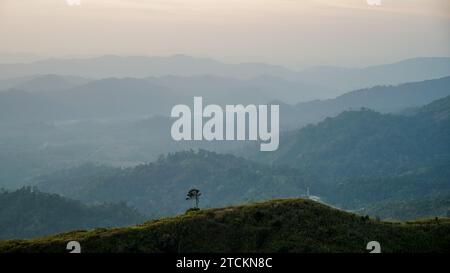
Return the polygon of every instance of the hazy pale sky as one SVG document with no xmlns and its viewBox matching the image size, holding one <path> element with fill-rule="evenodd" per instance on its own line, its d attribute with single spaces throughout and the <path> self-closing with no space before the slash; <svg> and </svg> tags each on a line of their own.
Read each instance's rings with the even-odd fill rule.
<svg viewBox="0 0 450 273">
<path fill-rule="evenodd" d="M 450 56 L 450 0 L 383 0 L 380 7 L 370 6 L 363 0 L 81 0 L 81 6 L 69 6 L 65 0 L 0 0 L 0 53 L 25 52 L 48 56 L 81 56 L 110 54 L 131 55 L 168 55 L 181 53 L 197 56 L 206 56 L 231 62 L 260 61 L 286 65 L 325 64 L 356 66 L 395 61 L 406 58 L 421 56 Z"/>
</svg>

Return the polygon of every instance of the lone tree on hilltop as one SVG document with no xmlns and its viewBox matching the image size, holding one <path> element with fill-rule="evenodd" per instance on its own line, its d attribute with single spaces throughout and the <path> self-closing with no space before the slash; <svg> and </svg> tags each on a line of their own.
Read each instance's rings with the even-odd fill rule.
<svg viewBox="0 0 450 273">
<path fill-rule="evenodd" d="M 189 190 L 187 194 L 186 200 L 195 200 L 195 209 L 198 209 L 199 199 L 199 198 L 201 195 L 201 194 L 200 190 L 194 188 L 190 190 Z"/>
</svg>

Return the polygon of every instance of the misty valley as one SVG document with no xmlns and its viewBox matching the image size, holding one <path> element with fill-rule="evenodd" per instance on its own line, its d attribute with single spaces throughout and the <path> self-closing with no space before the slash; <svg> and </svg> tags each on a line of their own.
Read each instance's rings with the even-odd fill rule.
<svg viewBox="0 0 450 273">
<path fill-rule="evenodd" d="M 450 254 L 450 0 L 288 0 L 52 0 L 24 1 L 0 0 L 0 263 L 18 270 L 22 266 L 75 269 L 81 272 L 97 264 L 103 271 L 107 265 L 127 271 L 168 269 L 183 272 L 248 272 L 305 270 L 309 262 L 315 271 L 324 266 L 335 272 L 338 265 L 357 270 L 356 261 L 384 273 L 396 260 L 403 271 L 423 265 L 429 271 L 447 263 L 443 255 L 427 255 L 427 260 L 410 255 L 386 255 L 382 254 Z M 319 253 L 344 255 L 309 255 Z"/>
<path fill-rule="evenodd" d="M 355 225 L 355 233 L 365 234 L 366 222 L 383 231 L 385 221 L 392 222 L 447 218 L 450 214 L 450 58 L 438 59 L 447 65 L 429 77 L 429 69 L 436 60 L 424 58 L 376 67 L 384 71 L 369 81 L 361 82 L 360 72 L 350 71 L 342 76 L 347 82 L 310 75 L 321 71 L 290 71 L 285 73 L 265 67 L 264 74 L 236 65 L 236 69 L 226 70 L 227 64 L 217 63 L 217 71 L 197 65 L 200 74 L 180 75 L 140 77 L 144 72 L 138 69 L 126 77 L 118 79 L 113 68 L 130 61 L 124 57 L 117 65 L 102 69 L 104 75 L 88 75 L 74 70 L 70 60 L 61 60 L 61 70 L 71 74 L 59 74 L 49 65 L 38 69 L 49 74 L 33 73 L 19 76 L 14 65 L 0 64 L 0 189 L 0 240 L 32 238 L 64 232 L 87 230 L 87 237 L 110 232 L 106 228 L 149 225 L 153 237 L 179 227 L 171 221 L 187 221 L 192 232 L 199 228 L 197 221 L 206 221 L 219 230 L 222 224 L 234 227 L 234 219 L 244 226 L 243 234 L 255 237 L 256 245 L 246 246 L 251 251 L 259 246 L 278 251 L 309 251 L 308 246 L 266 245 L 267 240 L 279 240 L 270 234 L 274 230 L 290 230 L 286 223 L 292 220 L 294 225 L 308 225 L 297 220 L 305 216 L 323 221 L 336 218 L 343 228 Z M 169 251 L 190 247 L 178 238 L 162 242 L 150 250 Z M 192 203 L 185 200 L 190 188 L 201 191 L 198 211 L 190 211 Z M 99 67 L 106 57 L 90 59 L 90 65 Z M 196 60 L 184 57 L 170 57 L 169 66 L 181 58 L 183 62 Z M 405 237 L 412 238 L 423 229 L 419 226 Z M 142 58 L 146 68 L 154 66 L 151 59 Z M 307 209 L 324 216 L 314 218 Z M 231 126 L 226 118 L 229 113 L 233 114 Z M 34 71 L 32 66 L 19 71 Z M 407 76 L 408 66 L 413 76 Z"/>
</svg>

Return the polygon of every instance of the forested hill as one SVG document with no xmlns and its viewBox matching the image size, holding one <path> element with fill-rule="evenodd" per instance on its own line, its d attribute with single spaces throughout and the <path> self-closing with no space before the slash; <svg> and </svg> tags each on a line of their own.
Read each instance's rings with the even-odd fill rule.
<svg viewBox="0 0 450 273">
<path fill-rule="evenodd" d="M 199 188 L 203 193 L 200 203 L 202 207 L 214 207 L 252 201 L 284 197 L 298 197 L 304 195 L 307 185 L 315 181 L 304 174 L 294 169 L 286 167 L 271 167 L 233 156 L 200 150 L 173 153 L 161 157 L 158 161 L 129 168 L 117 168 L 97 166 L 90 164 L 57 172 L 37 179 L 36 184 L 42 191 L 56 193 L 88 203 L 125 201 L 146 215 L 151 216 L 171 215 L 183 212 L 193 204 L 184 200 L 188 190 L 192 188 Z"/>
<path fill-rule="evenodd" d="M 316 125 L 310 125 L 299 130 L 287 133 L 281 136 L 280 147 L 275 153 L 261 153 L 256 151 L 252 154 L 246 152 L 248 157 L 265 163 L 280 165 L 286 165 L 303 170 L 308 170 L 318 174 L 332 183 L 345 178 L 362 176 L 371 177 L 398 175 L 418 168 L 434 166 L 438 164 L 450 164 L 450 97 L 446 97 L 421 108 L 412 116 L 407 116 L 383 114 L 367 109 L 363 109 L 359 111 L 346 111 L 334 118 L 328 118 Z"/>
<path fill-rule="evenodd" d="M 411 219 L 410 217 L 417 217 L 445 215 L 445 211 L 450 209 L 446 202 L 428 206 L 429 209 L 421 209 L 410 204 L 411 211 L 403 203 L 413 204 L 417 202 L 423 204 L 427 201 L 441 199 L 450 194 L 450 97 L 446 97 L 419 108 L 408 111 L 408 115 L 383 114 L 367 109 L 356 111 L 346 111 L 333 118 L 328 118 L 316 125 L 310 125 L 302 129 L 285 133 L 281 136 L 279 149 L 272 153 L 260 153 L 255 146 L 241 152 L 248 158 L 275 166 L 289 166 L 308 173 L 321 183 L 319 187 L 312 187 L 313 194 L 319 194 L 328 202 L 342 208 L 357 210 L 369 206 L 374 209 L 365 209 L 369 213 L 388 218 Z M 399 204 L 395 213 L 391 214 L 383 208 Z"/>
<path fill-rule="evenodd" d="M 55 194 L 44 193 L 32 188 L 24 188 L 14 191 L 0 191 L 0 239 L 19 238 L 28 238 L 52 234 L 69 230 L 84 229 L 88 229 L 98 227 L 110 227 L 125 226 L 139 223 L 144 220 L 143 216 L 124 204 L 100 204 L 93 206 L 87 206 L 77 201 L 64 198 Z"/>
<path fill-rule="evenodd" d="M 358 209 L 374 203 L 404 201 L 450 192 L 449 174 L 450 166 L 450 125 L 448 115 L 449 96 L 419 109 L 411 116 L 381 114 L 367 109 L 345 112 L 334 118 L 329 118 L 317 125 L 313 125 L 282 135 L 279 151 L 263 154 L 259 149 L 242 151 L 244 155 L 261 163 L 230 155 L 219 154 L 202 150 L 179 152 L 167 155 L 154 162 L 129 168 L 119 168 L 85 165 L 39 177 L 35 182 L 40 189 L 46 192 L 56 193 L 88 203 L 125 201 L 150 217 L 182 213 L 192 205 L 183 199 L 190 188 L 199 188 L 203 193 L 201 207 L 216 207 L 244 202 L 286 197 L 298 197 L 304 195 L 308 186 L 313 195 L 318 195 L 331 204 L 348 209 Z M 430 212 L 429 216 L 437 214 Z"/>
<path fill-rule="evenodd" d="M 420 198 L 411 200 L 384 202 L 374 203 L 358 212 L 362 214 L 374 215 L 386 219 L 402 220 L 421 219 L 431 216 L 429 215 L 450 217 L 450 193 L 435 196 Z"/>
<path fill-rule="evenodd" d="M 184 253 L 239 252 L 264 253 L 297 252 L 342 252 L 367 253 L 366 244 L 371 241 L 379 241 L 383 253 L 398 252 L 450 252 L 450 223 L 448 218 L 435 219 L 427 221 L 406 223 L 392 223 L 382 222 L 331 208 L 309 200 L 297 199 L 275 200 L 267 202 L 247 205 L 197 211 L 174 217 L 152 221 L 135 227 L 73 232 L 26 241 L 21 240 L 0 242 L 0 253 L 19 252 L 64 253 L 68 242 L 74 240 L 80 242 L 82 253 L 107 253 L 111 252 L 140 253 L 180 252 Z"/>
</svg>

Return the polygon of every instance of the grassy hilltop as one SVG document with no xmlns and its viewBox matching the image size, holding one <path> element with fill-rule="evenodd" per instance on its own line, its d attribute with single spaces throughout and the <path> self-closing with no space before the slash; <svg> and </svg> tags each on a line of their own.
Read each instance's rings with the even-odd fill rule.
<svg viewBox="0 0 450 273">
<path fill-rule="evenodd" d="M 124 252 L 128 253 L 147 252 L 367 252 L 366 245 L 369 241 L 379 241 L 383 252 L 450 252 L 450 219 L 444 218 L 414 222 L 391 223 L 377 221 L 339 210 L 306 199 L 282 199 L 246 205 L 196 211 L 177 216 L 148 222 L 141 225 L 123 228 L 105 229 L 97 229 L 89 231 L 78 231 L 30 240 L 13 240 L 0 242 L 0 252 L 67 252 L 66 245 L 71 239 L 81 242 L 82 252 Z"/>
</svg>

